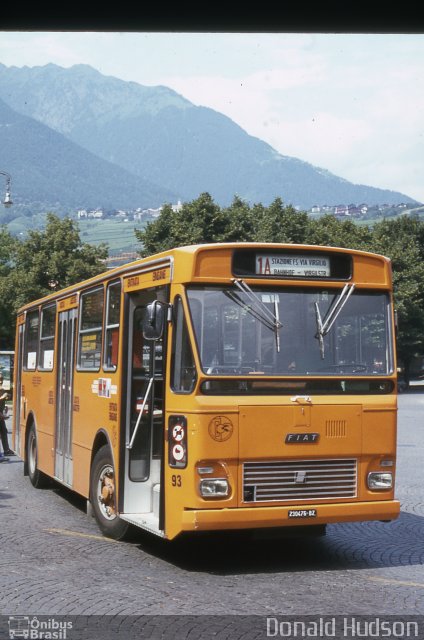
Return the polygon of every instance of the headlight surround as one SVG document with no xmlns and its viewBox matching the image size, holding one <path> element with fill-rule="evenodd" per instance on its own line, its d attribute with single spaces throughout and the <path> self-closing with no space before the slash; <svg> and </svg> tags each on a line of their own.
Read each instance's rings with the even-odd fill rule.
<svg viewBox="0 0 424 640">
<path fill-rule="evenodd" d="M 390 472 L 369 472 L 367 480 L 368 488 L 372 490 L 391 490 L 393 487 L 393 474 Z"/>
<path fill-rule="evenodd" d="M 221 498 L 228 497 L 230 490 L 229 484 L 227 478 L 204 478 L 200 480 L 200 493 L 203 498 Z"/>
</svg>

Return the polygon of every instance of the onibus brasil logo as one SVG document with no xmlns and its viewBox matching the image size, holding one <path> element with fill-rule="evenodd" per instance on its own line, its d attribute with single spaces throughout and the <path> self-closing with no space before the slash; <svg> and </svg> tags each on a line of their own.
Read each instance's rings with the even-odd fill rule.
<svg viewBox="0 0 424 640">
<path fill-rule="evenodd" d="M 49 618 L 44 620 L 40 620 L 35 616 L 28 616 L 19 615 L 15 616 L 9 616 L 8 624 L 9 626 L 9 638 L 12 640 L 15 638 L 46 640 L 67 640 L 67 631 L 72 629 L 72 622 L 66 621 L 60 621 L 53 618 Z"/>
</svg>

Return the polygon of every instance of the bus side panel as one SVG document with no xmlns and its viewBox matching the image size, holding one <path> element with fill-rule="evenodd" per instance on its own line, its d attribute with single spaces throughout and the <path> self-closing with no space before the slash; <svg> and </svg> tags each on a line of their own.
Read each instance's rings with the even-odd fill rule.
<svg viewBox="0 0 424 640">
<path fill-rule="evenodd" d="M 22 373 L 22 401 L 25 409 L 21 414 L 21 431 L 23 435 L 21 442 L 21 453 L 26 457 L 25 445 L 26 439 L 25 428 L 29 426 L 28 417 L 32 415 L 35 423 L 37 439 L 37 467 L 48 476 L 54 477 L 54 465 L 55 435 L 54 431 L 55 419 L 55 406 L 54 399 L 56 375 L 54 371 L 27 371 Z"/>
<path fill-rule="evenodd" d="M 73 418 L 73 466 L 74 470 L 73 479 L 73 489 L 85 497 L 89 497 L 90 469 L 94 442 L 97 434 L 101 431 L 106 434 L 106 440 L 111 444 L 116 478 L 119 473 L 118 467 L 119 461 L 118 446 L 119 442 L 118 433 L 119 407 L 118 396 L 118 374 L 114 372 L 76 371 L 74 379 Z"/>
</svg>

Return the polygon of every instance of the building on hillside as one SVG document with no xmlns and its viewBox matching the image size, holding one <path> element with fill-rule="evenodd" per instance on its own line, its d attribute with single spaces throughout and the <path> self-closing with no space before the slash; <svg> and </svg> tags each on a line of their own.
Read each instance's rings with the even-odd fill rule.
<svg viewBox="0 0 424 640">
<path fill-rule="evenodd" d="M 176 205 L 171 205 L 172 209 L 174 212 L 178 212 L 182 210 L 183 206 L 180 200 L 179 199 Z"/>
<path fill-rule="evenodd" d="M 349 215 L 349 211 L 348 206 L 343 204 L 340 204 L 335 206 L 334 211 L 334 215 L 337 217 L 344 217 Z"/>
<path fill-rule="evenodd" d="M 123 265 L 136 260 L 140 258 L 140 255 L 136 251 L 130 252 L 132 251 L 126 251 L 128 252 L 123 252 L 113 255 L 108 256 L 104 261 L 105 264 L 108 269 Z"/>
<path fill-rule="evenodd" d="M 104 212 L 100 209 L 96 209 L 92 211 L 91 210 L 88 214 L 88 217 L 91 218 L 99 219 L 103 218 L 104 214 Z"/>
<path fill-rule="evenodd" d="M 352 216 L 353 217 L 359 217 L 361 212 L 360 213 L 360 209 L 354 204 L 349 204 L 348 207 L 348 215 Z"/>
<path fill-rule="evenodd" d="M 77 217 L 78 219 L 87 218 L 94 218 L 99 219 L 103 218 L 104 214 L 104 213 L 101 209 L 97 209 L 89 211 L 82 209 L 77 212 Z"/>
<path fill-rule="evenodd" d="M 162 207 L 160 207 L 156 209 L 151 208 L 140 210 L 139 208 L 134 214 L 134 221 L 142 221 L 143 219 L 156 218 L 159 216 L 162 209 Z"/>
<path fill-rule="evenodd" d="M 141 221 L 147 218 L 155 218 L 159 217 L 163 207 L 162 206 L 158 208 L 137 209 L 134 214 L 134 221 Z M 179 199 L 177 204 L 171 204 L 172 212 L 177 212 L 182 211 L 183 205 Z"/>
</svg>

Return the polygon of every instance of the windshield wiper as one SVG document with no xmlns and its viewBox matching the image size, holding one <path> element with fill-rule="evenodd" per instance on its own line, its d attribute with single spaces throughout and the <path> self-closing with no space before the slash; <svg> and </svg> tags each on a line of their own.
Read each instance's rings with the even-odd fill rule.
<svg viewBox="0 0 424 640">
<path fill-rule="evenodd" d="M 319 340 L 321 359 L 324 359 L 325 353 L 324 336 L 328 334 L 349 298 L 353 292 L 356 285 L 352 283 L 351 285 L 346 284 L 340 294 L 335 300 L 334 304 L 330 308 L 323 322 L 322 320 L 318 302 L 314 302 L 316 316 L 317 328 L 317 333 L 315 337 Z"/>
<path fill-rule="evenodd" d="M 276 346 L 277 352 L 280 352 L 280 344 L 279 329 L 283 326 L 279 318 L 279 310 L 276 296 L 274 296 L 274 312 L 273 314 L 265 304 L 242 279 L 232 279 L 233 282 L 237 287 L 247 298 L 250 304 L 246 304 L 243 300 L 237 293 L 230 291 L 226 292 L 229 297 L 248 311 L 251 315 L 257 319 L 265 326 L 274 332 L 276 341 Z"/>
</svg>

